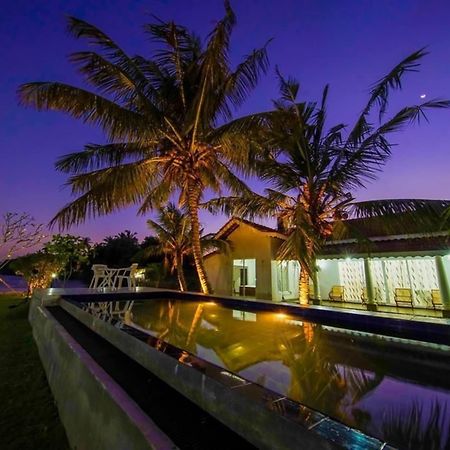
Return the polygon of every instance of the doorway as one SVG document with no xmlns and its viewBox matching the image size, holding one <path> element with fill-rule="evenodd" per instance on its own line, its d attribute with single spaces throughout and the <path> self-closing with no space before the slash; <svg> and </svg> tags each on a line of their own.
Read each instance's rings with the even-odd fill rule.
<svg viewBox="0 0 450 450">
<path fill-rule="evenodd" d="M 233 262 L 233 289 L 232 291 L 234 296 L 251 297 L 256 297 L 256 259 L 234 259 Z"/>
</svg>

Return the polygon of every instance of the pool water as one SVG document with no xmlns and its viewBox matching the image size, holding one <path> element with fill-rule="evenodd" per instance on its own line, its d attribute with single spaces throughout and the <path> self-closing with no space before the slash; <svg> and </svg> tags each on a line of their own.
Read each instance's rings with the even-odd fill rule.
<svg viewBox="0 0 450 450">
<path fill-rule="evenodd" d="M 146 301 L 116 302 L 108 307 L 109 313 L 128 324 L 142 329 L 156 337 L 240 376 L 308 406 L 344 423 L 401 448 L 450 449 L 450 356 L 445 348 L 431 345 L 332 327 L 276 312 L 240 310 L 212 302 L 160 299 Z"/>
</svg>

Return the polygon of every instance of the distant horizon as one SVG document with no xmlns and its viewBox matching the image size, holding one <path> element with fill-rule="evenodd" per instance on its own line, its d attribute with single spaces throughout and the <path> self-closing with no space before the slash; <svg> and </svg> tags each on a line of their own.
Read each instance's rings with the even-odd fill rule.
<svg viewBox="0 0 450 450">
<path fill-rule="evenodd" d="M 388 2 L 350 1 L 340 5 L 333 1 L 253 0 L 242 2 L 231 1 L 238 20 L 231 45 L 233 62 L 273 37 L 269 47 L 270 69 L 247 103 L 236 113 L 235 117 L 272 108 L 271 100 L 278 97 L 275 65 L 284 75 L 296 77 L 301 82 L 301 100 L 318 100 L 325 84 L 330 83 L 329 107 L 331 111 L 328 124 L 353 121 L 367 99 L 369 86 L 411 52 L 425 46 L 430 53 L 423 61 L 419 73 L 406 75 L 403 91 L 393 97 L 391 112 L 403 105 L 419 103 L 423 94 L 428 98 L 450 98 L 450 3 L 437 1 L 425 2 L 419 0 Z M 67 179 L 53 167 L 60 155 L 83 149 L 84 144 L 105 142 L 104 137 L 98 128 L 85 125 L 59 112 L 39 112 L 17 106 L 16 88 L 22 83 L 42 80 L 59 81 L 84 86 L 80 77 L 65 58 L 71 52 L 86 48 L 85 42 L 69 37 L 65 30 L 65 14 L 74 15 L 95 24 L 131 53 L 152 54 L 141 25 L 151 20 L 150 14 L 185 25 L 204 36 L 223 15 L 223 2 L 219 0 L 208 2 L 193 0 L 188 7 L 181 0 L 137 1 L 92 2 L 77 0 L 62 2 L 51 0 L 42 4 L 20 0 L 6 4 L 0 21 L 0 34 L 4 47 L 4 67 L 0 97 L 2 165 L 0 213 L 28 211 L 38 222 L 47 224 L 57 211 L 72 199 L 68 189 L 60 189 Z M 450 110 L 429 113 L 430 123 L 411 127 L 393 138 L 397 145 L 391 159 L 375 181 L 365 189 L 354 193 L 358 200 L 390 198 L 415 198 L 450 199 L 450 184 L 447 180 L 450 163 Z M 154 215 L 136 217 L 137 206 L 90 221 L 62 232 L 91 238 L 95 243 L 128 229 L 137 233 L 140 241 L 151 233 L 146 227 L 146 220 Z M 205 233 L 216 232 L 229 218 L 201 212 L 201 219 Z M 261 182 L 250 179 L 249 186 L 261 193 Z M 257 220 L 270 225 L 274 220 Z"/>
</svg>

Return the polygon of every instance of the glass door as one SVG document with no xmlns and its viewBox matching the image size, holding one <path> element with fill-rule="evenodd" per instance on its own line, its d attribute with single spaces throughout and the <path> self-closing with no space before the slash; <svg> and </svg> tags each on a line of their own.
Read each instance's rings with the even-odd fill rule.
<svg viewBox="0 0 450 450">
<path fill-rule="evenodd" d="M 256 297 L 256 259 L 234 259 L 233 262 L 233 295 L 237 296 L 250 297 Z"/>
</svg>

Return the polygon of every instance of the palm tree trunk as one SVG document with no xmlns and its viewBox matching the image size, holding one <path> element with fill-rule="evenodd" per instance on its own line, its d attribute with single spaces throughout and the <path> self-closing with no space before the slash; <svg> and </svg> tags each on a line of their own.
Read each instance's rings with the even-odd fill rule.
<svg viewBox="0 0 450 450">
<path fill-rule="evenodd" d="M 305 265 L 304 264 L 300 264 L 301 269 L 300 273 L 299 282 L 299 300 L 300 304 L 305 305 L 307 305 L 309 301 L 309 276 L 308 271 Z"/>
<path fill-rule="evenodd" d="M 194 261 L 200 284 L 202 292 L 205 294 L 211 293 L 211 291 L 204 266 L 200 240 L 200 226 L 198 214 L 200 193 L 197 188 L 191 187 L 188 192 L 188 208 L 191 221 L 191 232 L 192 250 Z"/>
<path fill-rule="evenodd" d="M 186 291 L 187 289 L 187 285 L 184 274 L 183 263 L 183 259 L 180 255 L 178 258 L 177 256 L 177 274 L 179 285 L 181 291 Z"/>
</svg>

